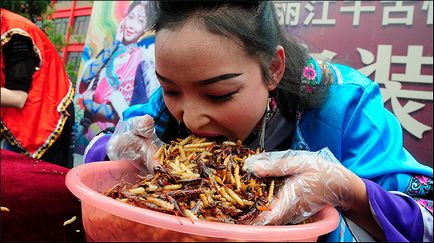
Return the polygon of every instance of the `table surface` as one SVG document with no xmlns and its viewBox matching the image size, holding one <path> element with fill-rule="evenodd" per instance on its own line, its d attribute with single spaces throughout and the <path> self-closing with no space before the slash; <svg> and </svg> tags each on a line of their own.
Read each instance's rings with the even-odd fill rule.
<svg viewBox="0 0 434 243">
<path fill-rule="evenodd" d="M 10 212 L 2 211 L 0 220 L 1 228 L 0 235 L 1 241 L 85 241 L 85 236 L 81 216 L 81 206 L 80 202 L 68 189 L 65 184 L 65 177 L 69 169 L 64 167 L 47 162 L 33 159 L 17 153 L 1 149 L 0 151 L 1 165 L 1 192 L 0 203 L 2 207 L 6 207 Z M 74 216 L 77 217 L 75 221 L 65 226 L 63 225 L 65 221 L 70 219 Z"/>
</svg>

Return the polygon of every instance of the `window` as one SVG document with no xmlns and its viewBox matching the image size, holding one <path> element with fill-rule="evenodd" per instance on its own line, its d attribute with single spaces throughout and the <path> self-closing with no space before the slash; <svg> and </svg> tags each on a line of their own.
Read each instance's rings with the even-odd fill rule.
<svg viewBox="0 0 434 243">
<path fill-rule="evenodd" d="M 75 17 L 73 32 L 73 35 L 86 35 L 89 23 L 90 17 L 91 16 L 77 16 L 79 17 Z"/>
<path fill-rule="evenodd" d="M 68 0 L 70 1 L 56 1 L 54 7 L 55 5 L 55 9 L 70 9 L 72 6 L 72 1 Z"/>
<path fill-rule="evenodd" d="M 61 34 L 66 35 L 67 27 L 69 19 L 70 18 L 58 18 L 53 20 L 55 27 L 54 29 L 56 33 L 60 33 Z"/>
<path fill-rule="evenodd" d="M 67 59 L 67 64 L 72 66 L 75 71 L 78 72 L 79 65 L 81 60 L 81 57 L 82 53 L 80 52 L 71 51 L 73 52 L 68 52 Z"/>
<path fill-rule="evenodd" d="M 75 87 L 77 80 L 77 75 L 81 59 L 82 52 L 78 52 L 72 51 L 74 52 L 68 52 L 67 56 L 67 60 L 66 71 L 68 75 L 69 78 Z"/>
<path fill-rule="evenodd" d="M 42 29 L 42 21 L 40 20 L 36 20 L 35 24 L 41 29 Z"/>
</svg>

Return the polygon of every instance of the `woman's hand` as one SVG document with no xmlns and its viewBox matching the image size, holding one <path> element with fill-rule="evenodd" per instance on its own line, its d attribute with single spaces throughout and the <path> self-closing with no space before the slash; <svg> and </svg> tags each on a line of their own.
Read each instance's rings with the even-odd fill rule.
<svg viewBox="0 0 434 243">
<path fill-rule="evenodd" d="M 258 225 L 281 225 L 290 223 L 295 224 L 299 223 L 321 210 L 324 206 L 329 205 L 346 209 L 348 210 L 354 200 L 355 192 L 355 184 L 362 180 L 340 164 L 328 148 L 315 152 L 287 150 L 287 151 L 263 153 L 249 157 L 245 162 L 243 169 L 254 173 L 261 177 L 272 176 L 287 176 L 284 184 L 279 190 L 271 202 L 270 210 L 261 212 L 251 223 Z"/>
<path fill-rule="evenodd" d="M 159 148 L 164 144 L 156 135 L 154 127 L 154 121 L 152 117 L 148 115 L 143 115 L 145 116 L 133 117 L 126 121 L 119 121 L 107 145 L 107 154 L 110 160 L 128 160 L 133 161 L 134 165 L 140 170 L 146 172 L 152 172 L 154 167 L 160 163 L 154 158 L 154 155 Z"/>
<path fill-rule="evenodd" d="M 115 40 L 121 42 L 123 41 L 124 33 L 124 28 L 125 18 L 120 21 L 116 34 L 115 39 Z"/>
</svg>

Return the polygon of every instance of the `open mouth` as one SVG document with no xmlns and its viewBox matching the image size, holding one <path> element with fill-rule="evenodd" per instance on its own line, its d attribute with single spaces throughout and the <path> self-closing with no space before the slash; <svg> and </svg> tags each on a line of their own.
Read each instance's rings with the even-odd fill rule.
<svg viewBox="0 0 434 243">
<path fill-rule="evenodd" d="M 126 31 L 126 35 L 128 36 L 132 36 L 134 33 L 135 32 Z"/>
<path fill-rule="evenodd" d="M 187 129 L 189 134 L 192 135 L 194 135 L 198 137 L 205 137 L 211 141 L 216 141 L 214 142 L 220 143 L 224 141 L 228 141 L 229 139 L 228 137 L 223 135 L 211 133 L 205 132 L 193 132 Z"/>
<path fill-rule="evenodd" d="M 229 139 L 229 138 L 225 136 L 220 135 L 218 136 L 214 136 L 206 137 L 211 141 L 213 141 L 217 143 L 221 143 L 225 141 L 228 141 Z"/>
</svg>

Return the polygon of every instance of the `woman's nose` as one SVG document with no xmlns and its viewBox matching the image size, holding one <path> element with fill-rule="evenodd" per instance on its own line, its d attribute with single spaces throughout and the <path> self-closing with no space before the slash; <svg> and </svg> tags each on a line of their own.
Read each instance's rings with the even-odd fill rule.
<svg viewBox="0 0 434 243">
<path fill-rule="evenodd" d="M 187 128 L 193 131 L 197 131 L 201 130 L 201 128 L 205 127 L 210 121 L 210 119 L 208 113 L 208 109 L 197 104 L 191 104 L 183 107 L 183 112 L 182 117 L 183 121 Z"/>
</svg>

